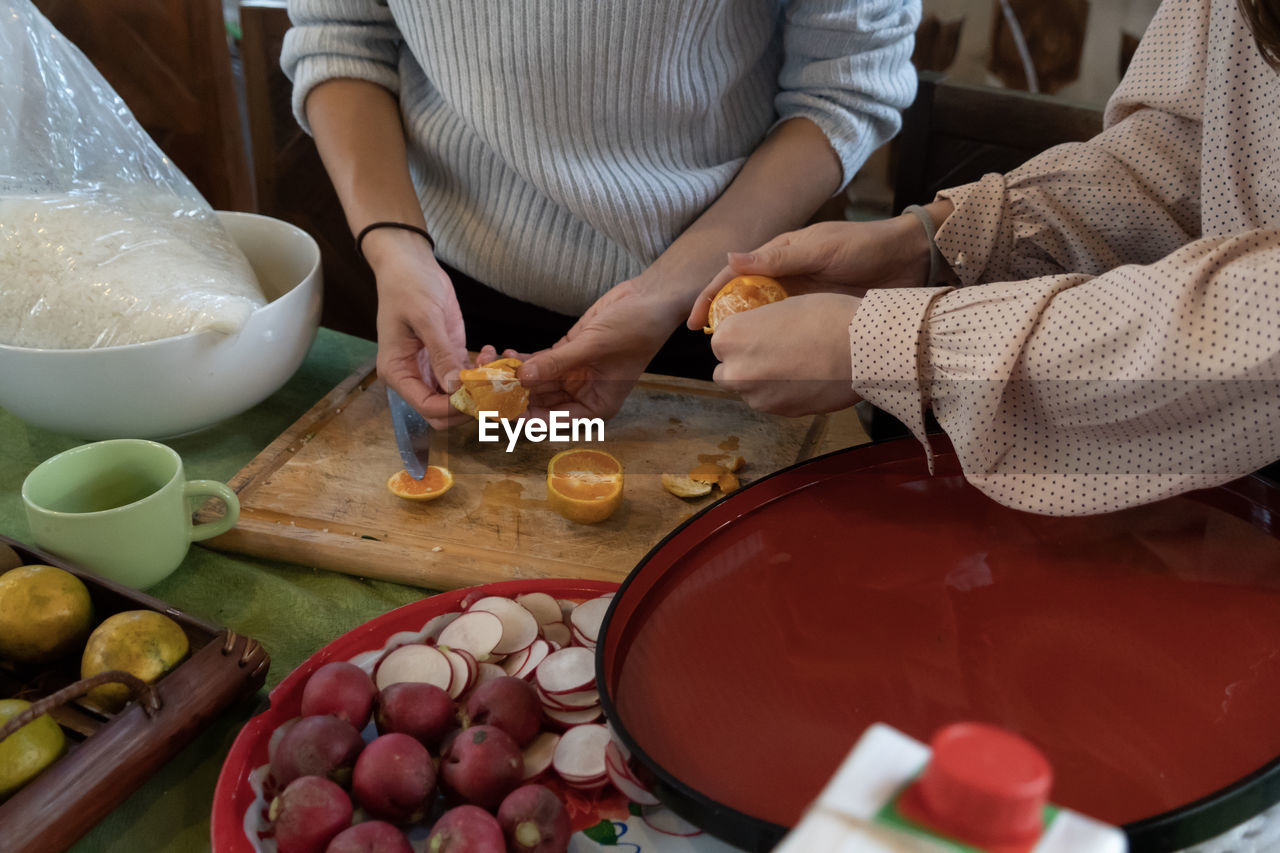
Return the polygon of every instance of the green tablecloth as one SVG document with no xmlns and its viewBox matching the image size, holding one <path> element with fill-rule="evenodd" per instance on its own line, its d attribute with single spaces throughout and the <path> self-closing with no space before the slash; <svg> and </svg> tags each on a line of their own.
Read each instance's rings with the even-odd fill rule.
<svg viewBox="0 0 1280 853">
<path fill-rule="evenodd" d="M 196 851 L 209 849 L 209 815 L 215 783 L 226 753 L 243 723 L 264 706 L 267 691 L 323 644 L 373 617 L 424 596 L 423 590 L 287 564 L 224 554 L 195 545 L 177 571 L 148 592 L 189 613 L 259 640 L 273 659 L 265 688 L 257 697 L 232 708 L 79 842 L 75 850 L 95 853 L 151 851 Z M 375 352 L 374 343 L 323 329 L 298 372 L 281 390 L 248 412 L 201 433 L 164 442 L 182 454 L 188 477 L 228 480 L 302 414 Z M 24 542 L 30 539 L 20 496 L 21 481 L 42 460 L 84 442 L 33 427 L 0 408 L 0 532 Z"/>
</svg>

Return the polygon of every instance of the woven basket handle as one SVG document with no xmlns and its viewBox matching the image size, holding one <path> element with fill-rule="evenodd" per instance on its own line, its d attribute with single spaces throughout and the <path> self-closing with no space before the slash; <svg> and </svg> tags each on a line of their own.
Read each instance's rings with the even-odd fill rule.
<svg viewBox="0 0 1280 853">
<path fill-rule="evenodd" d="M 66 703 L 79 698 L 98 686 L 110 683 L 122 683 L 129 688 L 132 699 L 139 703 L 148 717 L 153 716 L 161 707 L 160 697 L 150 684 L 125 671 L 111 670 L 75 682 L 33 703 L 29 707 L 0 726 L 0 741 L 41 716 Z"/>
</svg>

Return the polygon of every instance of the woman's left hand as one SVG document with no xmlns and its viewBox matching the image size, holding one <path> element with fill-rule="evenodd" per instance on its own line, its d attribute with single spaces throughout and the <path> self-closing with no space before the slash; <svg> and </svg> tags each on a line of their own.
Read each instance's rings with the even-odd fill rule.
<svg viewBox="0 0 1280 853">
<path fill-rule="evenodd" d="M 820 293 L 789 297 L 779 302 L 736 314 L 720 321 L 710 343 L 719 362 L 713 377 L 720 386 L 740 394 L 753 409 L 790 417 L 834 411 L 853 405 L 861 398 L 851 389 L 852 373 L 848 327 L 862 300 L 856 296 L 832 293 Z"/>
</svg>

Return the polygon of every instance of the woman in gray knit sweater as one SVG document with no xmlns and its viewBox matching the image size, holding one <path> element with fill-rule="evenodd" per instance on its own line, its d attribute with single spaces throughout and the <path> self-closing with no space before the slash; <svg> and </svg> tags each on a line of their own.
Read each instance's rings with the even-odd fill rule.
<svg viewBox="0 0 1280 853">
<path fill-rule="evenodd" d="M 899 127 L 899 112 L 914 95 L 915 75 L 909 60 L 920 0 L 434 0 L 290 0 L 291 29 L 281 62 L 293 81 L 296 118 L 313 136 L 378 285 L 378 370 L 408 401 L 439 426 L 455 419 L 444 392 L 467 361 L 467 337 L 454 279 L 471 278 L 512 300 L 486 314 L 565 317 L 567 332 L 539 342 L 519 375 L 534 391 L 534 406 L 605 418 L 615 413 L 636 378 L 684 319 L 701 288 L 723 265 L 726 252 L 746 249 L 808 220 Z M 492 316 L 469 316 L 483 330 Z"/>
</svg>

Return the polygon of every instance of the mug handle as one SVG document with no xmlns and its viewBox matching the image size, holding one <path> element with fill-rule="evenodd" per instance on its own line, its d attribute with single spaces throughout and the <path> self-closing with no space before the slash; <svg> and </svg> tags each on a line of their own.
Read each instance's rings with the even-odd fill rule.
<svg viewBox="0 0 1280 853">
<path fill-rule="evenodd" d="M 220 498 L 226 505 L 225 515 L 219 520 L 192 525 L 189 536 L 191 541 L 201 541 L 227 532 L 237 523 L 240 512 L 240 506 L 237 495 L 225 484 L 212 480 L 190 480 L 184 485 L 184 496 L 189 499 L 194 497 L 207 496 Z"/>
</svg>

